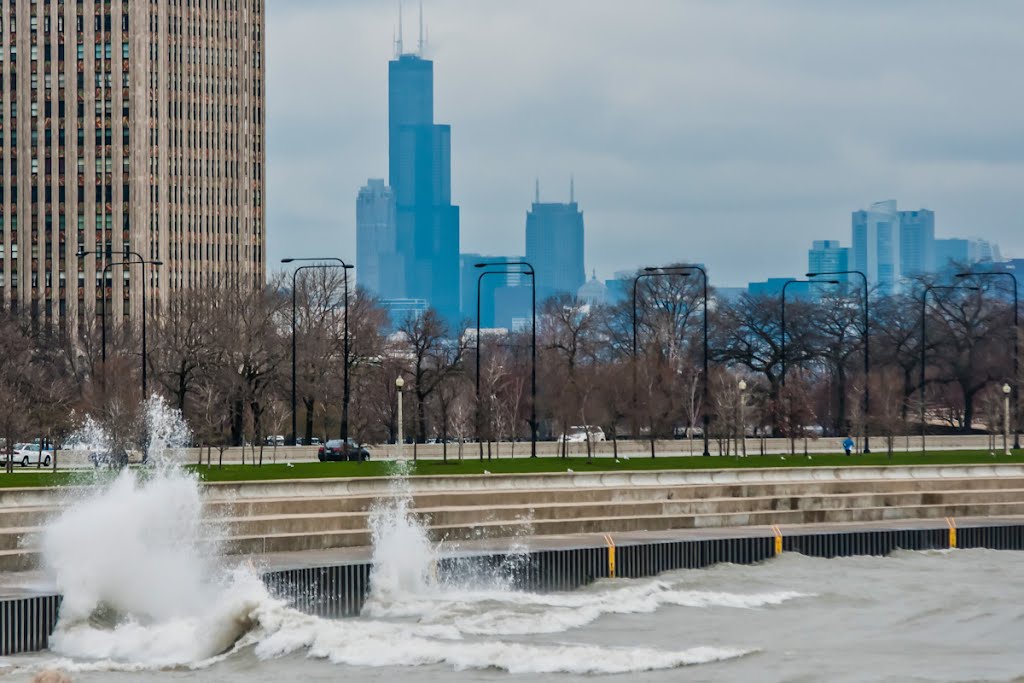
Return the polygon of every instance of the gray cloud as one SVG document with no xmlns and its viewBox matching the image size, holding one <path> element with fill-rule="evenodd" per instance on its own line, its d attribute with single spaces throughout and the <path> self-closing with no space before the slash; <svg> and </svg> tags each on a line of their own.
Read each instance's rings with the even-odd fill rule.
<svg viewBox="0 0 1024 683">
<path fill-rule="evenodd" d="M 903 206 L 935 209 L 939 235 L 970 234 L 997 240 L 1009 254 L 1024 254 L 1024 97 L 1015 72 L 1024 59 L 1024 4 L 1012 0 L 966 3 L 949 0 L 826 2 L 819 0 L 516 0 L 426 0 L 426 14 L 435 69 L 437 120 L 453 126 L 453 195 L 462 210 L 463 250 L 521 254 L 526 211 L 539 175 L 544 199 L 565 199 L 572 172 L 587 225 L 587 264 L 608 277 L 616 269 L 682 259 L 706 261 L 720 285 L 803 272 L 810 239 L 849 239 L 849 212 L 878 199 L 897 197 Z M 365 0 L 268 0 L 268 227 L 270 258 L 330 251 L 354 254 L 354 197 L 366 178 L 387 175 L 387 67 L 397 3 Z M 406 2 L 406 41 L 412 45 L 415 4 Z"/>
</svg>

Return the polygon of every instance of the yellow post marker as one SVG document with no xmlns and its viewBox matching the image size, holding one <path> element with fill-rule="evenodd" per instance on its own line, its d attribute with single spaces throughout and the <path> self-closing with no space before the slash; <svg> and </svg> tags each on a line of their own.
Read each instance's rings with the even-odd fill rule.
<svg viewBox="0 0 1024 683">
<path fill-rule="evenodd" d="M 616 578 L 616 568 L 615 545 L 613 540 L 610 535 L 606 534 L 604 538 L 608 546 L 608 558 L 609 578 Z"/>
<path fill-rule="evenodd" d="M 781 555 L 783 551 L 783 543 L 782 534 L 780 529 L 777 525 L 773 525 L 772 530 L 775 536 L 775 544 L 774 542 L 775 555 Z"/>
<path fill-rule="evenodd" d="M 957 549 L 957 529 L 955 519 L 947 516 L 946 520 L 949 527 L 949 549 Z"/>
</svg>

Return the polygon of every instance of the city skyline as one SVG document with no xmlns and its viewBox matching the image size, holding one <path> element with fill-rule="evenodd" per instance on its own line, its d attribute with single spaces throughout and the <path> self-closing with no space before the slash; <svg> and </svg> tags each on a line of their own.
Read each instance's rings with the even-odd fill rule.
<svg viewBox="0 0 1024 683">
<path fill-rule="evenodd" d="M 472 4 L 431 0 L 424 5 L 429 32 L 427 55 L 438 63 L 436 117 L 452 125 L 452 197 L 461 209 L 462 252 L 519 253 L 519 226 L 539 175 L 544 200 L 563 199 L 566 179 L 575 173 L 578 201 L 587 209 L 587 265 L 606 277 L 618 270 L 678 259 L 708 262 L 718 283 L 726 285 L 802 271 L 805 245 L 824 236 L 845 236 L 851 210 L 877 198 L 898 197 L 905 206 L 925 206 L 937 212 L 942 234 L 986 237 L 1012 256 L 1022 252 L 1021 202 L 1015 189 L 1024 183 L 1020 123 L 1012 116 L 1022 97 L 997 76 L 1001 64 L 1014 62 L 1021 49 L 1009 28 L 1024 11 L 1013 3 L 997 3 L 997 11 L 981 16 L 951 2 L 942 13 L 870 3 L 837 10 L 799 1 L 769 10 L 745 2 L 730 7 L 652 2 L 644 13 L 624 13 L 622 3 Z M 386 75 L 398 5 L 390 3 L 270 3 L 270 245 L 272 262 L 288 245 L 317 247 L 328 237 L 340 252 L 354 254 L 354 210 L 334 204 L 337 196 L 354 196 L 368 177 L 387 177 Z M 415 5 L 406 4 L 406 35 L 414 33 Z M 557 49 L 571 34 L 573 50 Z M 970 49 L 970 64 L 955 56 Z M 315 39 L 329 29 L 331 40 Z"/>
</svg>

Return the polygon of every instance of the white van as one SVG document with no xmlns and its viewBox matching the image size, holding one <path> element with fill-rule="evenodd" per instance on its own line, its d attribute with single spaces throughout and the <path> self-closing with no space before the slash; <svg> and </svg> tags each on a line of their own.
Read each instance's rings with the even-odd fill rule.
<svg viewBox="0 0 1024 683">
<path fill-rule="evenodd" d="M 590 425 L 585 426 L 574 426 L 570 427 L 568 432 L 559 438 L 560 442 L 563 438 L 566 442 L 575 443 L 586 443 L 588 433 L 590 442 L 604 442 L 606 438 L 602 428 L 598 426 Z"/>
</svg>

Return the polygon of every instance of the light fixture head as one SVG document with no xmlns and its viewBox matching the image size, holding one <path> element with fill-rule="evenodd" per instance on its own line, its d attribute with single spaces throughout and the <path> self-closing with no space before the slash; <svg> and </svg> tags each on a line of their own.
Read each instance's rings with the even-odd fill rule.
<svg viewBox="0 0 1024 683">
<path fill-rule="evenodd" d="M 741 379 L 738 384 L 738 388 L 740 392 L 742 392 L 746 391 L 747 387 L 747 383 L 745 382 L 746 381 Z"/>
<path fill-rule="evenodd" d="M 1009 395 L 1010 394 L 1012 390 L 1011 386 L 1007 383 L 1003 383 L 1005 384 L 1002 387 L 1002 391 L 1005 395 Z"/>
<path fill-rule="evenodd" d="M 292 258 L 283 258 L 285 259 L 281 259 L 281 263 L 286 264 L 293 262 L 295 260 Z"/>
<path fill-rule="evenodd" d="M 403 389 L 405 383 L 404 379 L 400 376 L 398 376 L 395 381 L 395 385 L 397 389 L 402 390 L 402 387 Z"/>
</svg>

